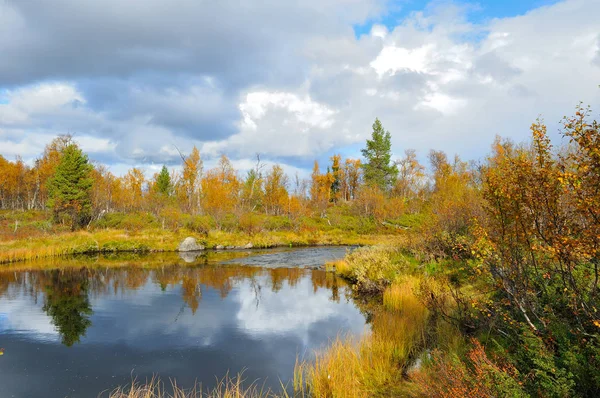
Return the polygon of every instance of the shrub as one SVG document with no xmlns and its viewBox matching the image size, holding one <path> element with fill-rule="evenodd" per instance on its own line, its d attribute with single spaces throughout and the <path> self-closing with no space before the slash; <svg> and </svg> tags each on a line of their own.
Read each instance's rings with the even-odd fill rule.
<svg viewBox="0 0 600 398">
<path fill-rule="evenodd" d="M 106 214 L 91 225 L 96 228 L 126 229 L 127 230 L 138 231 L 150 227 L 157 227 L 160 225 L 156 217 L 149 213 L 127 213 L 129 214 L 115 212 Z"/>
<path fill-rule="evenodd" d="M 528 397 L 517 380 L 518 373 L 515 368 L 509 365 L 500 366 L 489 359 L 480 343 L 473 338 L 471 349 L 463 360 L 455 354 L 444 355 L 441 351 L 434 350 L 429 361 L 424 368 L 412 373 L 411 377 L 419 387 L 420 393 L 427 397 L 454 398 L 470 397 L 475 398 L 510 397 Z"/>
<path fill-rule="evenodd" d="M 196 215 L 198 216 L 192 216 L 186 221 L 185 226 L 187 229 L 196 233 L 206 236 L 208 235 L 209 231 L 215 228 L 215 223 L 214 219 L 210 216 L 206 215 L 202 216 Z"/>
<path fill-rule="evenodd" d="M 264 229 L 269 231 L 290 230 L 292 226 L 291 220 L 286 216 L 269 216 L 264 219 L 263 224 Z"/>
<path fill-rule="evenodd" d="M 365 292 L 380 292 L 394 279 L 397 272 L 408 267 L 408 262 L 403 256 L 395 256 L 396 261 L 391 261 L 396 252 L 394 248 L 378 246 L 379 247 L 370 247 L 360 248 L 347 255 L 344 261 L 346 264 L 339 264 L 337 271 L 343 276 L 355 282 L 355 289 Z"/>
<path fill-rule="evenodd" d="M 230 232 L 236 232 L 238 229 L 239 222 L 239 218 L 234 214 L 229 213 L 223 216 L 219 224 L 220 229 Z"/>
</svg>

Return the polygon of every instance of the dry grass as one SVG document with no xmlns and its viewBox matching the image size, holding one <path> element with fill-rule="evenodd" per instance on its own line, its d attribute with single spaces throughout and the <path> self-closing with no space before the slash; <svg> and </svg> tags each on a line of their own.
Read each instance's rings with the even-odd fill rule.
<svg viewBox="0 0 600 398">
<path fill-rule="evenodd" d="M 42 236 L 6 241 L 0 241 L 0 264 L 85 253 L 114 252 L 174 251 L 179 243 L 187 236 L 195 236 L 199 239 L 206 242 L 207 247 L 212 248 L 218 245 L 229 246 L 243 246 L 250 242 L 257 248 L 322 245 L 367 245 L 377 241 L 383 241 L 392 242 L 396 238 L 392 235 L 378 236 L 344 235 L 335 231 L 312 234 L 300 232 L 277 232 L 249 235 L 242 233 L 230 233 L 219 231 L 214 231 L 203 237 L 183 229 L 173 232 L 161 229 L 146 229 L 138 231 L 112 230 L 103 230 L 71 232 L 54 235 Z"/>
<path fill-rule="evenodd" d="M 396 278 L 398 274 L 404 272 L 408 267 L 408 260 L 400 254 L 398 250 L 395 246 L 381 244 L 376 246 L 360 248 L 350 253 L 342 260 L 335 263 L 335 268 L 337 273 L 353 282 L 357 290 L 364 292 L 379 293 Z"/>
<path fill-rule="evenodd" d="M 226 376 L 218 382 L 214 388 L 205 390 L 198 384 L 189 389 L 185 389 L 177 385 L 176 381 L 171 381 L 170 386 L 167 386 L 156 377 L 145 383 L 139 383 L 134 380 L 131 385 L 124 387 L 119 387 L 108 394 L 108 398 L 290 398 L 286 392 L 278 394 L 256 382 L 247 385 L 246 380 L 241 373 L 234 377 Z M 296 398 L 302 398 L 298 395 L 295 395 Z"/>
<path fill-rule="evenodd" d="M 137 232 L 129 232 L 121 230 L 103 230 L 91 232 L 85 231 L 72 232 L 34 238 L 0 242 L 0 264 L 44 258 L 86 253 L 107 252 L 162 251 L 174 250 L 183 237 L 182 233 L 174 233 L 156 229 Z"/>
<path fill-rule="evenodd" d="M 371 332 L 358 341 L 350 337 L 337 339 L 325 350 L 317 353 L 314 364 L 305 362 L 297 364 L 294 389 L 303 393 L 307 390 L 313 397 L 359 397 L 396 396 L 404 394 L 410 385 L 404 382 L 404 374 L 411 362 L 424 346 L 428 314 L 426 307 L 417 298 L 415 289 L 418 284 L 418 278 L 408 278 L 386 289 L 388 305 L 374 315 Z"/>
</svg>

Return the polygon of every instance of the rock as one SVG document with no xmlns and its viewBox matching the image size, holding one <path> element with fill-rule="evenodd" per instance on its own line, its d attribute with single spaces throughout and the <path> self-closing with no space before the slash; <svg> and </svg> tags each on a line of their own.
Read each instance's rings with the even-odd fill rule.
<svg viewBox="0 0 600 398">
<path fill-rule="evenodd" d="M 214 249 L 219 250 L 223 250 L 225 247 L 222 245 L 218 245 L 214 247 L 216 248 Z"/>
<path fill-rule="evenodd" d="M 243 248 L 246 249 L 251 249 L 253 248 L 253 244 L 251 243 L 246 244 Z"/>
<path fill-rule="evenodd" d="M 187 237 L 179 244 L 178 249 L 179 252 L 186 252 L 201 251 L 205 249 L 205 247 L 204 246 L 197 243 L 195 238 L 191 237 Z"/>
<path fill-rule="evenodd" d="M 229 245 L 231 246 L 227 246 L 226 248 L 227 250 L 231 250 L 235 249 L 235 246 Z"/>
</svg>

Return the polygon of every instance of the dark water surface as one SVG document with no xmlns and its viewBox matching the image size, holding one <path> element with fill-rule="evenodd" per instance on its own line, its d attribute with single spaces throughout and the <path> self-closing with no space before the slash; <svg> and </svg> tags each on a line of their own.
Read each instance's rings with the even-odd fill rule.
<svg viewBox="0 0 600 398">
<path fill-rule="evenodd" d="M 247 381 L 258 379 L 267 386 L 276 388 L 291 379 L 297 355 L 310 358 L 314 350 L 324 346 L 339 333 L 363 333 L 366 329 L 364 317 L 351 299 L 351 288 L 333 274 L 311 268 L 344 255 L 346 248 L 313 248 L 265 252 L 212 253 L 205 257 L 181 259 L 172 255 L 160 255 L 136 258 L 100 257 L 63 260 L 68 268 L 21 271 L 8 269 L 0 270 L 0 348 L 4 348 L 4 355 L 0 356 L 0 397 L 97 397 L 100 392 L 130 383 L 134 376 L 141 382 L 157 373 L 163 380 L 176 377 L 179 385 L 190 386 L 197 380 L 207 387 L 215 384 L 216 377 L 243 371 Z"/>
</svg>

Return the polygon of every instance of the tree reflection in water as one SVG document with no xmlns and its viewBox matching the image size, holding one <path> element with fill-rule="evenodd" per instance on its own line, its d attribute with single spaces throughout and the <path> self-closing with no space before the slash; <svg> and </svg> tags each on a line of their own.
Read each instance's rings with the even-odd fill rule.
<svg viewBox="0 0 600 398">
<path fill-rule="evenodd" d="M 79 341 L 85 334 L 86 330 L 91 324 L 90 317 L 92 310 L 88 296 L 88 274 L 86 268 L 79 270 L 70 270 L 65 272 L 56 270 L 50 272 L 50 276 L 46 278 L 45 289 L 46 294 L 43 309 L 51 318 L 62 339 L 62 343 L 67 346 L 71 346 Z"/>
<path fill-rule="evenodd" d="M 197 313 L 202 301 L 203 289 L 214 289 L 225 299 L 239 281 L 249 280 L 255 294 L 256 306 L 260 305 L 261 291 L 266 288 L 276 293 L 286 284 L 294 288 L 303 277 L 310 277 L 314 292 L 321 288 L 331 291 L 330 301 L 340 302 L 340 287 L 346 283 L 332 273 L 319 270 L 300 268 L 267 268 L 233 265 L 216 266 L 206 265 L 195 266 L 161 265 L 153 268 L 130 267 L 124 268 L 76 267 L 60 270 L 46 270 L 22 272 L 4 271 L 0 273 L 0 295 L 10 295 L 11 288 L 19 289 L 36 300 L 39 294 L 43 294 L 43 309 L 51 319 L 64 345 L 71 346 L 79 342 L 93 322 L 89 319 L 93 313 L 89 297 L 94 297 L 125 294 L 138 289 L 149 283 L 158 284 L 163 290 L 181 286 L 181 295 L 183 306 L 187 306 L 193 314 Z M 349 295 L 349 289 L 342 290 Z"/>
</svg>

